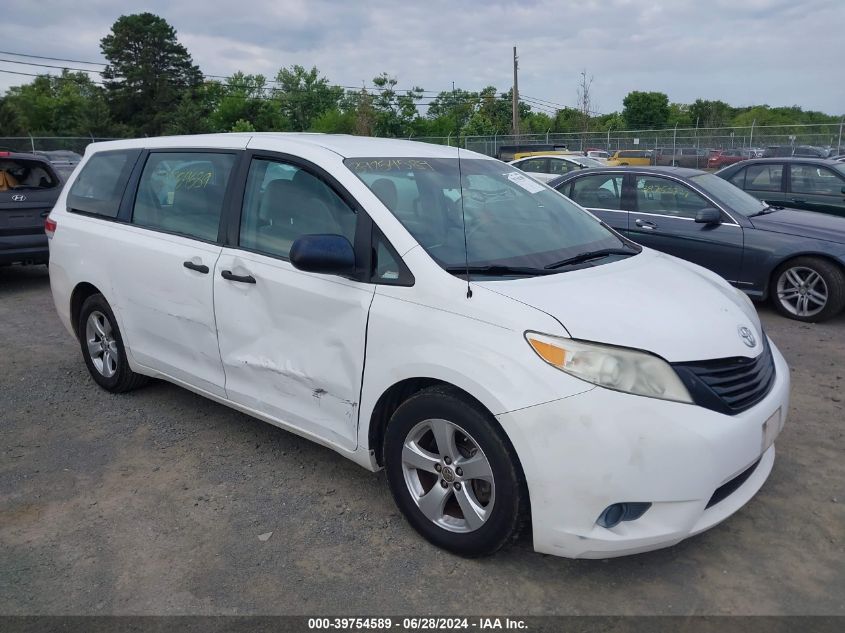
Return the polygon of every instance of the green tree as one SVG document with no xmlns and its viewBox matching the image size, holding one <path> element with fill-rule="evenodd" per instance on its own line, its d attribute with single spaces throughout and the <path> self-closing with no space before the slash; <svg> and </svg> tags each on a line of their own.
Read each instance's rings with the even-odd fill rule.
<svg viewBox="0 0 845 633">
<path fill-rule="evenodd" d="M 71 72 L 64 70 L 61 76 L 43 75 L 36 77 L 31 83 L 10 88 L 3 100 L 2 115 L 3 133 L 9 135 L 66 135 L 70 136 L 109 135 L 113 130 L 103 89 L 92 81 L 85 72 Z"/>
<path fill-rule="evenodd" d="M 623 99 L 623 114 L 628 129 L 659 129 L 665 127 L 669 118 L 669 103 L 667 94 L 656 92 L 632 91 Z"/>
<path fill-rule="evenodd" d="M 278 101 L 269 97 L 266 79 L 263 75 L 249 75 L 237 71 L 225 83 L 220 85 L 220 94 L 210 115 L 210 124 L 213 130 L 228 131 L 240 120 L 249 121 L 257 131 L 281 131 L 290 129 L 289 123 L 283 115 Z"/>
<path fill-rule="evenodd" d="M 423 88 L 415 87 L 401 95 L 396 90 L 397 79 L 383 72 L 372 80 L 378 92 L 373 98 L 372 104 L 375 115 L 374 135 L 390 137 L 405 137 L 412 136 L 415 131 L 414 124 L 420 116 L 416 105 L 422 97 Z"/>
<path fill-rule="evenodd" d="M 327 78 L 320 76 L 317 67 L 312 67 L 309 71 L 298 65 L 280 69 L 276 79 L 277 84 L 276 93 L 282 113 L 289 122 L 292 130 L 297 131 L 306 131 L 311 129 L 316 119 L 325 112 L 336 108 L 344 92 L 342 88 L 330 85 Z"/>
<path fill-rule="evenodd" d="M 195 91 L 202 83 L 202 75 L 185 47 L 178 42 L 175 30 L 165 19 L 150 13 L 121 16 L 113 25 L 110 33 L 101 40 L 101 49 L 108 63 L 103 73 L 113 119 L 126 124 L 137 134 L 155 135 L 164 132 L 186 92 Z"/>
<path fill-rule="evenodd" d="M 688 106 L 689 119 L 692 126 L 697 123 L 698 127 L 707 128 L 728 126 L 734 115 L 734 111 L 732 107 L 723 101 L 697 99 L 694 103 Z"/>
</svg>

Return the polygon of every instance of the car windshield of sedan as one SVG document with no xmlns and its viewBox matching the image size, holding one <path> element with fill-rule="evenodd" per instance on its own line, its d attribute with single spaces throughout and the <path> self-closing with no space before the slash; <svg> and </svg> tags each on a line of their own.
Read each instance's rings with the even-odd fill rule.
<svg viewBox="0 0 845 633">
<path fill-rule="evenodd" d="M 692 182 L 698 186 L 705 192 L 723 203 L 732 210 L 749 217 L 762 213 L 770 206 L 766 203 L 754 197 L 727 181 L 712 174 L 700 174 L 691 178 Z"/>
<path fill-rule="evenodd" d="M 576 263 L 602 264 L 637 253 L 639 249 L 616 235 L 598 220 L 558 193 L 510 166 L 495 160 L 473 159 L 392 158 L 349 158 L 343 162 L 385 205 L 438 264 L 451 272 L 460 274 L 459 268 L 470 267 L 470 272 L 492 276 L 526 276 L 564 271 Z M 620 251 L 594 256 L 597 251 Z"/>
</svg>

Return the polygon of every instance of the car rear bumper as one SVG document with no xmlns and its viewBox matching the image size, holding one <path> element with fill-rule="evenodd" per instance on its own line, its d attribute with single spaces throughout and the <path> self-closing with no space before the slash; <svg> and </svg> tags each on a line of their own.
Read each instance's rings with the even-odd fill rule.
<svg viewBox="0 0 845 633">
<path fill-rule="evenodd" d="M 768 395 L 753 408 L 731 417 L 697 406 L 628 395 L 598 387 L 574 396 L 497 416 L 521 460 L 530 494 L 534 547 L 539 552 L 577 558 L 605 558 L 648 551 L 671 545 L 714 526 L 738 510 L 759 491 L 772 469 L 775 452 L 772 442 L 785 421 L 789 403 L 789 369 L 779 351 L 772 345 L 777 377 Z M 651 503 L 642 516 L 607 529 L 597 524 L 598 516 L 613 503 Z M 769 422 L 778 411 L 777 422 Z"/>
<path fill-rule="evenodd" d="M 17 234 L 12 235 L 0 233 L 0 264 L 7 264 L 20 262 L 29 263 L 46 263 L 49 258 L 48 240 L 46 235 L 41 229 L 39 233 Z"/>
</svg>

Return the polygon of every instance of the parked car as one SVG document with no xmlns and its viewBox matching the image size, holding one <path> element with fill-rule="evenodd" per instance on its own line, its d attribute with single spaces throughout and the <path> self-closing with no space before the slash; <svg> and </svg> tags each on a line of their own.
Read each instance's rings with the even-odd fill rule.
<svg viewBox="0 0 845 633">
<path fill-rule="evenodd" d="M 509 164 L 529 174 L 536 179 L 545 182 L 560 176 L 573 170 L 603 166 L 603 162 L 580 155 L 541 155 L 524 158 L 510 162 Z"/>
<path fill-rule="evenodd" d="M 608 159 L 606 164 L 610 166 L 648 165 L 652 162 L 652 150 L 618 150 Z"/>
<path fill-rule="evenodd" d="M 2 151 L 0 155 L 0 265 L 16 263 L 46 264 L 49 256 L 47 237 L 44 231 L 44 220 L 55 203 L 61 189 L 61 180 L 47 158 L 33 154 Z"/>
<path fill-rule="evenodd" d="M 788 411 L 789 368 L 764 331 L 749 299 L 711 272 L 633 243 L 554 191 L 495 159 L 455 148 L 390 139 L 269 133 L 152 138 L 92 144 L 45 223 L 51 240 L 50 283 L 60 320 L 76 339 L 93 381 L 110 392 L 128 391 L 154 375 L 325 445 L 371 470 L 383 468 L 395 501 L 410 523 L 432 543 L 464 555 L 488 554 L 510 540 L 529 517 L 535 550 L 561 556 L 603 558 L 660 548 L 705 530 L 737 511 L 763 485 L 774 463 L 774 443 Z M 174 179 L 155 177 L 164 161 Z"/>
<path fill-rule="evenodd" d="M 38 155 L 47 158 L 50 162 L 53 168 L 63 180 L 67 180 L 75 167 L 81 161 L 82 156 L 75 152 L 67 150 L 44 150 L 34 152 Z"/>
<path fill-rule="evenodd" d="M 707 162 L 707 167 L 711 169 L 718 169 L 756 156 L 755 151 L 748 149 L 727 149 L 723 150 L 712 150 Z"/>
<path fill-rule="evenodd" d="M 501 145 L 496 152 L 496 158 L 502 161 L 507 162 L 532 154 L 565 153 L 569 153 L 568 147 L 564 144 L 521 143 L 513 145 Z"/>
<path fill-rule="evenodd" d="M 794 156 L 820 158 L 826 158 L 828 155 L 828 151 L 822 148 L 805 145 L 791 146 L 793 145 L 782 145 L 778 146 L 768 146 L 764 151 L 762 157 L 766 158 L 775 157 L 789 157 Z"/>
<path fill-rule="evenodd" d="M 652 168 L 587 170 L 567 175 L 548 184 L 594 213 L 609 225 L 634 241 L 703 266 L 715 272 L 754 299 L 761 300 L 770 297 L 780 313 L 795 320 L 817 322 L 831 318 L 845 307 L 845 219 L 771 206 L 749 195 L 718 176 L 697 170 L 656 167 Z"/>
<path fill-rule="evenodd" d="M 696 168 L 704 168 L 708 166 L 709 150 L 697 148 L 678 147 L 674 148 L 658 148 L 654 151 L 652 164 L 659 166 L 672 166 Z"/>
<path fill-rule="evenodd" d="M 604 163 L 611 158 L 611 153 L 603 150 L 586 150 L 586 156 L 590 158 L 604 162 Z"/>
<path fill-rule="evenodd" d="M 836 160 L 792 157 L 786 158 L 756 159 L 745 161 L 719 171 L 715 174 L 750 194 L 775 206 L 783 206 L 836 215 L 845 216 L 845 163 Z"/>
</svg>

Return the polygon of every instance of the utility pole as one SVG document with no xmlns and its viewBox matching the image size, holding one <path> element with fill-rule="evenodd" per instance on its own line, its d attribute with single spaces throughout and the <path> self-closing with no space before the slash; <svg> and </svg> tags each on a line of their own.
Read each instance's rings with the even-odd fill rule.
<svg viewBox="0 0 845 633">
<path fill-rule="evenodd" d="M 513 82 L 512 99 L 512 118 L 513 132 L 515 136 L 519 137 L 519 114 L 518 73 L 518 64 L 517 49 L 515 45 L 513 48 L 513 74 L 514 78 Z"/>
</svg>

